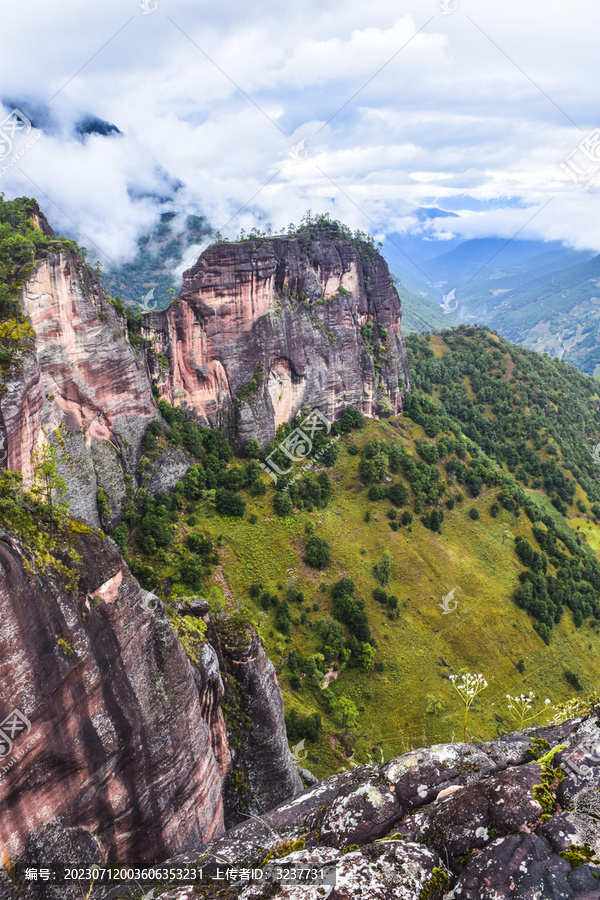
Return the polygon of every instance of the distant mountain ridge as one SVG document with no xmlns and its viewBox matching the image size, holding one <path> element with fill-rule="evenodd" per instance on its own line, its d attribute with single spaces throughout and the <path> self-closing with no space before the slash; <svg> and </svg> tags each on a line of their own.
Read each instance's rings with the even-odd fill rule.
<svg viewBox="0 0 600 900">
<path fill-rule="evenodd" d="M 600 374 L 600 257 L 589 251 L 576 251 L 557 242 L 506 240 L 496 238 L 435 242 L 441 253 L 432 255 L 433 242 L 397 237 L 384 243 L 384 252 L 394 273 L 406 289 L 404 301 L 405 332 L 434 330 L 461 321 L 489 325 L 509 340 L 531 349 L 564 359 L 590 375 Z M 443 326 L 439 317 L 446 317 L 440 307 L 443 295 L 453 289 L 456 293 L 456 307 Z"/>
</svg>

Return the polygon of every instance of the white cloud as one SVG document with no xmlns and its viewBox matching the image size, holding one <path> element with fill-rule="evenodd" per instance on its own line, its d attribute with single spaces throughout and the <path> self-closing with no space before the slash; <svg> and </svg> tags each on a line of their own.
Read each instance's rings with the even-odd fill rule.
<svg viewBox="0 0 600 900">
<path fill-rule="evenodd" d="M 468 195 L 478 202 L 499 199 L 501 208 L 460 212 L 460 219 L 440 220 L 429 229 L 445 238 L 452 228 L 467 236 L 512 236 L 549 198 L 555 198 L 519 236 L 561 240 L 600 251 L 594 188 L 586 193 L 569 183 L 558 164 L 595 124 L 598 59 L 594 37 L 600 14 L 593 0 L 580 0 L 576 9 L 554 0 L 494 3 L 460 0 L 453 15 L 442 16 L 437 0 L 405 3 L 400 12 L 381 0 L 367 6 L 357 0 L 277 6 L 265 2 L 198 5 L 190 0 L 159 0 L 157 11 L 144 17 L 136 0 L 107 0 L 100 5 L 63 0 L 59 7 L 33 0 L 4 9 L 5 45 L 1 84 L 2 98 L 33 108 L 45 135 L 0 180 L 0 187 L 9 197 L 23 193 L 36 196 L 58 229 L 73 232 L 75 221 L 91 251 L 91 238 L 109 258 L 121 260 L 134 253 L 136 238 L 151 227 L 165 206 L 156 199 L 169 197 L 177 210 L 206 214 L 213 225 L 233 235 L 260 222 L 283 228 L 309 208 L 332 213 L 354 227 L 392 231 L 414 206 Z M 76 139 L 71 129 L 85 113 L 116 123 L 123 137 Z M 292 161 L 288 150 L 305 138 L 306 160 Z M 169 179 L 180 179 L 185 186 L 175 193 Z"/>
</svg>

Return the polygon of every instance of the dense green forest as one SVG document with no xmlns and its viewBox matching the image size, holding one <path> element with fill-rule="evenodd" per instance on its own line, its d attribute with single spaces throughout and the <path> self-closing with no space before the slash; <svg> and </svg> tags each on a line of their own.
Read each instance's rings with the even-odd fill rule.
<svg viewBox="0 0 600 900">
<path fill-rule="evenodd" d="M 436 358 L 427 339 L 409 339 L 409 348 L 414 390 L 407 400 L 406 413 L 423 426 L 427 435 L 433 439 L 442 431 L 456 433 L 460 429 L 477 448 L 467 465 L 464 461 L 465 446 L 450 455 L 443 440 L 417 449 L 421 456 L 426 449 L 431 463 L 444 455 L 446 475 L 464 485 L 471 496 L 478 497 L 483 485 L 502 488 L 494 503 L 518 514 L 522 508 L 532 523 L 537 550 L 524 537 L 517 538 L 516 551 L 526 570 L 520 573 L 521 586 L 514 593 L 514 600 L 531 614 L 542 637 L 548 642 L 553 624 L 559 622 L 566 606 L 572 611 L 576 625 L 589 616 L 600 619 L 600 566 L 595 554 L 580 536 L 574 536 L 537 502 L 531 492 L 543 492 L 565 520 L 574 504 L 578 486 L 586 494 L 595 525 L 600 517 L 598 463 L 591 452 L 600 435 L 597 384 L 571 366 L 511 345 L 498 336 L 468 327 L 442 336 L 451 353 Z M 588 514 L 588 505 L 580 497 L 575 508 L 581 513 Z"/>
</svg>

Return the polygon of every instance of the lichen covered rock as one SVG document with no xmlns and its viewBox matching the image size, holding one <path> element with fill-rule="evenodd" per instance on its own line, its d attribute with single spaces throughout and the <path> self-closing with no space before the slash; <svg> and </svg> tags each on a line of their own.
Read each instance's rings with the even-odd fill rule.
<svg viewBox="0 0 600 900">
<path fill-rule="evenodd" d="M 378 767 L 368 766 L 328 778 L 289 802 L 249 822 L 237 826 L 204 847 L 179 859 L 204 865 L 254 866 L 274 860 L 282 870 L 296 862 L 336 865 L 336 885 L 316 889 L 285 884 L 268 886 L 268 896 L 291 900 L 309 897 L 427 900 L 597 900 L 600 895 L 600 768 L 593 752 L 600 739 L 600 717 L 597 712 L 586 718 L 506 736 L 479 746 L 464 744 L 440 745 L 411 752 Z M 264 886 L 238 884 L 228 886 L 229 898 L 264 897 Z M 193 888 L 184 887 L 158 894 L 172 900 L 194 897 Z M 576 776 L 569 760 L 582 766 Z M 559 794 L 570 808 L 561 811 Z"/>
</svg>

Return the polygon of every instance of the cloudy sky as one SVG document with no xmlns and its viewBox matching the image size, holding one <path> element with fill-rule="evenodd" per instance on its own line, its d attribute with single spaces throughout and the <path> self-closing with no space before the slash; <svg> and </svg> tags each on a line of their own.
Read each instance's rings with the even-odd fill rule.
<svg viewBox="0 0 600 900">
<path fill-rule="evenodd" d="M 106 259 L 121 262 L 134 252 L 137 237 L 152 228 L 163 210 L 207 215 L 212 225 L 232 237 L 242 228 L 270 225 L 277 230 L 299 220 L 306 209 L 327 213 L 379 236 L 427 229 L 430 237 L 447 238 L 451 231 L 465 237 L 492 236 L 562 240 L 577 248 L 600 251 L 600 144 L 593 139 L 600 120 L 596 101 L 600 68 L 597 41 L 600 13 L 597 0 L 527 0 L 407 0 L 337 0 L 291 3 L 178 0 L 105 0 L 101 3 L 23 1 L 3 4 L 0 21 L 0 96 L 4 120 L 16 106 L 34 126 L 14 128 L 14 116 L 0 128 L 0 190 L 8 197 L 35 195 L 56 229 L 73 236 Z M 75 126 L 90 115 L 115 124 L 123 135 L 81 137 Z M 460 218 L 436 218 L 423 225 L 411 212 L 422 206 L 454 211 Z"/>
</svg>

